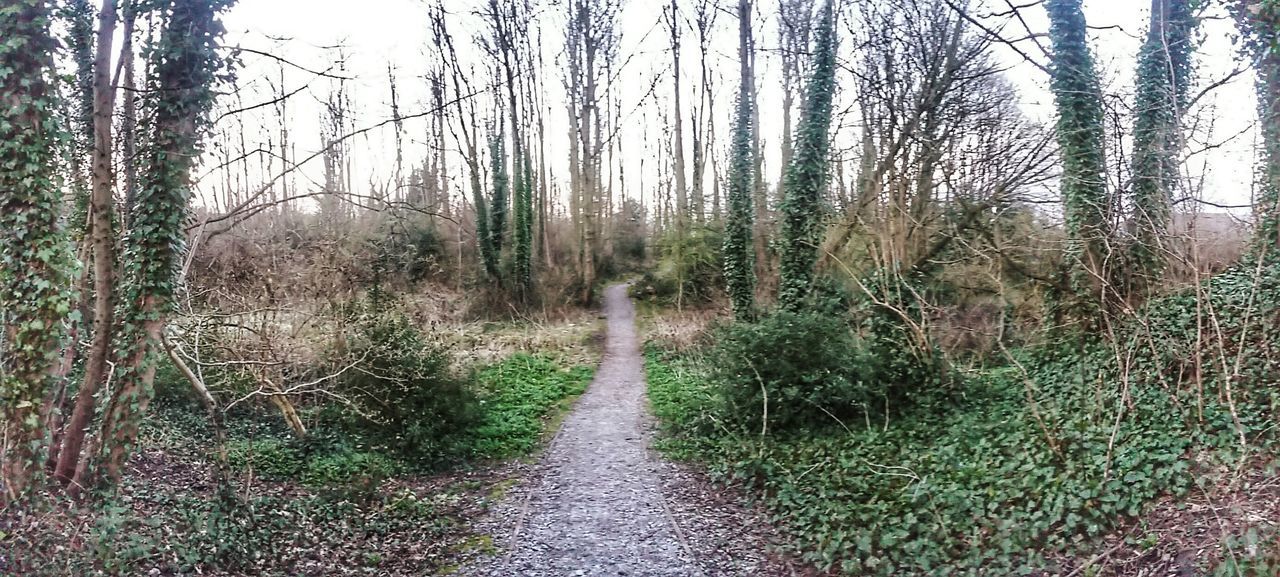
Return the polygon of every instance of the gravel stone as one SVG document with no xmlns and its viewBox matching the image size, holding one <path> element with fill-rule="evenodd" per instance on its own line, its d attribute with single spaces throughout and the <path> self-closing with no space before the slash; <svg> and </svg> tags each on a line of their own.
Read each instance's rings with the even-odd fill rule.
<svg viewBox="0 0 1280 577">
<path fill-rule="evenodd" d="M 781 557 L 770 553 L 772 532 L 767 524 L 712 487 L 695 472 L 664 461 L 648 449 L 652 428 L 647 412 L 643 366 L 634 320 L 634 309 L 622 284 L 606 288 L 604 306 L 608 327 L 603 358 L 594 379 L 546 451 L 539 466 L 494 509 L 488 519 L 479 521 L 475 529 L 492 533 L 500 553 L 464 568 L 460 574 L 478 577 L 611 577 L 720 576 L 743 575 L 777 576 L 810 574 L 792 569 Z"/>
</svg>

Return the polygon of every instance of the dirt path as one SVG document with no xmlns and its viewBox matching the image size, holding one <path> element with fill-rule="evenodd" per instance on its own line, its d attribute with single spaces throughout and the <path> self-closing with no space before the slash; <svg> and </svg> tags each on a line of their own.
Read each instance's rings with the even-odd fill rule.
<svg viewBox="0 0 1280 577">
<path fill-rule="evenodd" d="M 463 572 L 468 575 L 494 577 L 645 576 L 793 575 L 766 554 L 764 523 L 680 467 L 661 461 L 648 448 L 650 434 L 645 395 L 645 382 L 632 305 L 623 285 L 612 285 L 605 290 L 604 309 L 608 325 L 604 356 L 594 379 L 545 454 L 535 478 L 497 507 L 490 521 L 498 550 L 497 556 Z"/>
</svg>

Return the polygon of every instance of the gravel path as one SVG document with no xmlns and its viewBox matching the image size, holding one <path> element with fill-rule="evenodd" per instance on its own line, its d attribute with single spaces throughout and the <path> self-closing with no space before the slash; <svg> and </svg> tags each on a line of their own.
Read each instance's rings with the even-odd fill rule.
<svg viewBox="0 0 1280 577">
<path fill-rule="evenodd" d="M 494 533 L 499 555 L 464 570 L 462 574 L 483 577 L 627 576 L 631 577 L 764 575 L 802 575 L 767 553 L 766 541 L 772 540 L 766 524 L 700 480 L 697 474 L 657 458 L 648 448 L 651 429 L 646 407 L 644 372 L 634 320 L 634 309 L 622 284 L 606 288 L 604 310 L 609 322 L 604 355 L 593 382 L 566 420 L 531 478 L 510 494 L 478 528 Z"/>
</svg>

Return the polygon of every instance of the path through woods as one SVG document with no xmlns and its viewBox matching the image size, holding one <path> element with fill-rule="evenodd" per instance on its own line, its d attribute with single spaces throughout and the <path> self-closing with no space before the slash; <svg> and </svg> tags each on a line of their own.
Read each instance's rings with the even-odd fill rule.
<svg viewBox="0 0 1280 577">
<path fill-rule="evenodd" d="M 671 576 L 796 575 L 788 563 L 766 552 L 773 533 L 761 519 L 735 505 L 735 497 L 718 493 L 693 473 L 659 458 L 649 448 L 650 430 L 645 397 L 645 381 L 632 304 L 624 284 L 607 287 L 603 306 L 608 322 L 604 356 L 593 381 L 546 452 L 535 476 L 494 510 L 491 521 L 499 550 L 497 556 L 464 572 L 469 575 L 497 577 L 626 576 Z"/>
</svg>

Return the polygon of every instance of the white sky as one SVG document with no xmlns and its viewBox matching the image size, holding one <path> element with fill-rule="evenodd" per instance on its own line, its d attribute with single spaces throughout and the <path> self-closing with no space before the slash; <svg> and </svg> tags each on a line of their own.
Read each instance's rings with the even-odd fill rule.
<svg viewBox="0 0 1280 577">
<path fill-rule="evenodd" d="M 277 54 L 310 69 L 328 70 L 336 52 L 322 48 L 341 43 L 348 56 L 345 74 L 355 77 L 348 85 L 356 105 L 355 127 L 372 125 L 390 117 L 387 66 L 397 69 L 402 114 L 427 111 L 425 73 L 431 47 L 425 0 L 241 0 L 224 18 L 229 31 L 227 42 Z M 663 130 L 654 105 L 639 106 L 655 75 L 664 76 L 658 89 L 664 103 L 670 90 L 667 30 L 659 20 L 664 1 L 625 0 L 620 27 L 622 37 L 619 61 L 628 63 L 619 80 L 624 119 L 621 137 L 629 197 L 656 185 L 655 156 Z M 1188 173 L 1205 178 L 1204 199 L 1223 204 L 1247 204 L 1252 180 L 1253 121 L 1256 117 L 1252 74 L 1244 74 L 1202 99 L 1202 118 L 1213 120 L 1211 132 L 1202 127 L 1193 138 L 1227 143 L 1190 160 Z M 1086 0 L 1086 17 L 1095 30 L 1093 43 L 1105 80 L 1104 90 L 1130 103 L 1136 53 L 1146 29 L 1149 0 Z M 320 149 L 319 128 L 320 104 L 330 88 L 330 81 L 296 69 L 287 69 L 283 75 L 289 89 L 310 85 L 289 102 L 290 137 L 295 143 L 297 159 Z M 550 151 L 568 150 L 557 57 L 562 39 L 562 2 L 540 1 L 543 53 L 549 70 L 545 79 L 551 101 L 548 131 Z M 729 12 L 719 15 L 711 60 L 716 78 L 717 155 L 723 152 L 735 88 L 736 60 L 736 18 Z M 390 124 L 353 141 L 355 188 L 363 193 L 371 180 L 388 181 L 394 156 Z M 1203 24 L 1197 74 L 1201 85 L 1220 79 L 1238 64 L 1230 38 L 1235 28 L 1223 17 Z M 761 54 L 759 66 L 763 137 L 767 149 L 765 175 L 771 181 L 777 177 L 776 150 L 781 128 L 779 115 L 769 113 L 780 106 L 780 72 L 771 55 Z M 999 49 L 1012 68 L 1008 74 L 1021 93 L 1024 110 L 1035 119 L 1051 123 L 1053 111 L 1045 73 L 1021 61 L 1012 50 Z M 279 81 L 277 63 L 248 53 L 240 74 L 244 106 L 271 99 L 265 80 Z M 472 12 L 478 0 L 446 0 L 451 30 L 465 59 L 479 59 L 471 39 L 484 28 Z M 272 107 L 220 123 L 220 128 L 236 134 L 242 121 L 247 148 L 265 145 L 278 131 Z M 686 31 L 682 57 L 685 116 L 695 102 L 692 89 L 697 80 L 697 48 L 691 31 Z M 777 45 L 773 0 L 757 0 L 757 10 L 765 14 L 755 25 L 757 42 L 763 49 Z M 426 119 L 407 121 L 406 162 L 425 156 Z M 297 189 L 317 189 L 322 173 L 318 158 L 291 179 Z M 1042 7 L 1022 10 L 1034 32 L 1047 30 Z M 549 158 L 552 170 L 561 181 L 567 176 L 567 152 Z M 453 191 L 464 190 L 465 174 L 459 157 L 452 160 Z M 278 163 L 270 169 L 255 165 L 248 176 L 253 189 L 266 175 L 281 170 Z M 210 182 L 223 182 L 222 174 L 208 174 L 201 187 L 207 194 Z M 1005 8 L 1005 0 L 984 0 L 993 11 Z M 1010 37 L 1025 36 L 1015 23 L 1005 30 Z M 836 137 L 850 143 L 857 135 L 846 129 Z M 680 0 L 686 17 L 691 17 L 693 3 Z M 1024 42 L 1024 51 L 1041 58 L 1035 46 Z M 691 140 L 686 123 L 686 147 Z M 727 11 L 734 3 L 722 0 Z M 206 168 L 218 165 L 209 158 Z"/>
</svg>

